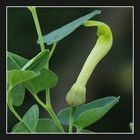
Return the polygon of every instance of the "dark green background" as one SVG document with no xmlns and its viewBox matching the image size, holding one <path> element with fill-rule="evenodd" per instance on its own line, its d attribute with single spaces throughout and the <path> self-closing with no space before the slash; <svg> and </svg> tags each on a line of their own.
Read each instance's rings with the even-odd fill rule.
<svg viewBox="0 0 140 140">
<path fill-rule="evenodd" d="M 110 7 L 102 8 L 104 7 L 76 8 L 52 8 L 46 7 L 48 8 L 37 8 L 37 11 L 43 35 L 44 35 L 72 21 L 97 9 L 101 9 L 102 11 L 101 15 L 94 16 L 94 19 L 97 20 L 102 21 L 109 25 L 112 30 L 114 42 L 112 47 L 108 54 L 104 57 L 102 61 L 98 64 L 90 78 L 87 85 L 87 103 L 96 99 L 108 96 L 121 96 L 120 101 L 113 109 L 100 120 L 88 128 L 89 129 L 95 132 L 130 132 L 129 124 L 132 120 L 132 98 L 133 92 L 132 79 L 133 81 L 132 72 L 132 53 L 133 49 L 132 40 L 132 8 L 119 8 L 115 7 L 109 8 Z M 50 69 L 54 71 L 58 76 L 59 80 L 57 86 L 53 89 L 51 91 L 52 102 L 55 112 L 57 112 L 61 109 L 67 107 L 67 104 L 65 100 L 65 96 L 72 85 L 75 81 L 88 55 L 96 42 L 97 38 L 96 34 L 97 28 L 95 27 L 91 28 L 87 28 L 80 26 L 78 29 L 58 43 L 58 45 L 53 56 L 51 60 Z M 40 51 L 40 47 L 36 43 L 37 35 L 33 19 L 30 12 L 27 8 L 9 7 L 7 10 L 7 23 L 8 29 L 7 33 L 8 41 L 8 51 L 10 51 L 18 54 L 29 59 L 33 57 Z M 21 107 L 17 107 L 16 109 L 22 117 L 29 107 L 36 103 L 31 94 L 27 94 L 24 103 Z M 12 126 L 18 121 L 9 110 L 8 113 L 8 131 L 11 131 Z M 40 117 L 49 116 L 40 106 Z M 45 94 L 40 93 L 40 97 L 43 99 Z M 45 47 L 51 47 L 50 45 Z"/>
</svg>

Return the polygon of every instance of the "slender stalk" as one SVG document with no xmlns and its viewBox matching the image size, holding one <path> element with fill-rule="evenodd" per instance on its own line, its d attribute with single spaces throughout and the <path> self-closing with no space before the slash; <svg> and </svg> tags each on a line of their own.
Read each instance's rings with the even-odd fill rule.
<svg viewBox="0 0 140 140">
<path fill-rule="evenodd" d="M 28 7 L 32 14 L 34 21 L 37 32 L 40 44 L 41 50 L 41 51 L 45 50 L 45 47 L 43 41 L 42 34 L 39 22 L 36 10 L 36 7 L 32 6 L 30 6 Z"/>
<path fill-rule="evenodd" d="M 60 132 L 64 132 L 64 130 L 59 121 L 52 108 L 49 104 L 49 106 L 45 104 L 39 99 L 37 95 L 34 95 L 34 97 L 39 104 L 48 112 L 54 121 L 58 128 Z"/>
<path fill-rule="evenodd" d="M 58 128 L 60 132 L 65 132 L 57 117 L 52 108 L 50 108 L 52 107 L 48 108 L 48 111 L 50 115 L 54 121 Z"/>
<path fill-rule="evenodd" d="M 78 127 L 77 125 L 76 129 L 76 133 L 80 132 L 81 131 L 81 127 Z"/>
<path fill-rule="evenodd" d="M 47 90 L 46 91 L 46 105 L 50 105 L 51 106 L 50 92 L 50 89 L 49 89 Z M 56 47 L 57 43 L 53 43 L 53 45 L 49 55 L 48 63 L 48 67 L 47 67 L 49 70 L 49 62 L 52 56 L 52 54 L 53 54 Z"/>
<path fill-rule="evenodd" d="M 39 99 L 37 95 L 34 96 L 34 97 L 39 104 L 46 110 L 47 110 L 57 126 L 59 130 L 59 131 L 64 132 L 64 130 L 59 121 L 52 108 L 51 103 L 50 94 L 50 90 L 48 90 L 50 89 L 46 90 L 46 104 L 45 104 Z M 41 51 L 45 50 L 45 47 L 43 42 L 42 35 L 39 22 L 37 14 L 36 9 L 34 6 L 30 6 L 28 7 L 32 14 L 35 24 L 38 36 L 40 43 Z M 49 61 L 55 49 L 57 43 L 54 43 L 51 51 L 50 54 L 48 62 L 48 70 L 49 68 Z"/>
<path fill-rule="evenodd" d="M 51 103 L 50 93 L 50 89 L 47 89 L 46 92 L 46 105 L 51 107 L 52 106 Z"/>
<path fill-rule="evenodd" d="M 36 7 L 32 6 L 29 6 L 28 8 L 31 12 L 33 17 L 37 32 L 40 43 L 41 51 L 45 50 L 45 48 L 42 37 L 42 34 L 39 22 L 36 10 Z M 50 106 L 51 106 L 50 94 L 50 90 L 48 90 L 50 89 L 46 90 L 46 104 Z M 55 49 L 57 43 L 54 43 L 51 50 L 49 57 L 48 64 L 48 69 L 49 67 L 49 61 Z"/>
<path fill-rule="evenodd" d="M 53 43 L 53 44 L 52 48 L 50 52 L 49 59 L 49 61 L 51 57 L 54 52 L 54 51 L 56 47 L 57 43 Z"/>
<path fill-rule="evenodd" d="M 40 45 L 41 51 L 45 50 L 45 47 L 43 42 L 41 30 L 38 18 L 37 14 L 36 9 L 34 6 L 30 6 L 28 7 L 32 14 L 36 28 L 38 36 L 40 43 Z M 50 91 L 48 90 L 50 89 L 46 90 L 46 104 L 51 106 L 50 95 Z M 48 63 L 48 69 L 49 67 L 49 61 Z"/>
<path fill-rule="evenodd" d="M 72 115 L 73 111 L 73 107 L 70 107 L 69 110 L 69 133 L 72 133 L 73 125 L 73 120 Z"/>
<path fill-rule="evenodd" d="M 45 109 L 47 109 L 46 105 L 43 103 L 37 95 L 34 95 L 34 97 L 39 104 Z"/>
<path fill-rule="evenodd" d="M 19 115 L 15 110 L 10 100 L 8 103 L 9 108 L 15 116 L 21 123 L 22 121 L 22 119 Z"/>
</svg>

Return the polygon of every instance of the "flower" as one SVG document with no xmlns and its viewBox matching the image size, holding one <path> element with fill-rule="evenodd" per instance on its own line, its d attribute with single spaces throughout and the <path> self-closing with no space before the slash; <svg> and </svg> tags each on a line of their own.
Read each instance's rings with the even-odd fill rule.
<svg viewBox="0 0 140 140">
<path fill-rule="evenodd" d="M 78 106 L 85 103 L 86 93 L 86 85 L 88 81 L 88 80 L 96 66 L 99 62 L 108 52 L 112 46 L 113 40 L 111 29 L 110 30 L 109 26 L 102 22 L 90 20 L 84 22 L 83 25 L 87 27 L 93 26 L 97 26 L 98 28 L 97 33 L 98 39 L 95 45 L 87 58 L 79 75 L 76 81 L 73 85 L 69 91 L 66 96 L 66 100 L 69 105 L 72 106 Z"/>
</svg>

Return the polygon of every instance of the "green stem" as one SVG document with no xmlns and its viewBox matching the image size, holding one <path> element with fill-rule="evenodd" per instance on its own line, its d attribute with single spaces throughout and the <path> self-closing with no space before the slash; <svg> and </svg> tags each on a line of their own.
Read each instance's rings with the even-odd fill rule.
<svg viewBox="0 0 140 140">
<path fill-rule="evenodd" d="M 50 90 L 48 90 L 50 89 L 46 90 L 46 104 L 45 104 L 39 99 L 37 95 L 34 96 L 34 97 L 39 104 L 46 110 L 47 110 L 57 126 L 59 130 L 59 131 L 64 132 L 64 130 L 59 121 L 52 108 L 51 103 L 50 94 Z M 45 47 L 43 42 L 42 35 L 39 22 L 37 14 L 36 9 L 34 6 L 30 6 L 28 7 L 32 14 L 35 24 L 39 40 L 40 41 L 41 51 L 45 50 Z M 50 54 L 48 62 L 48 70 L 49 68 L 49 61 L 55 49 L 57 43 L 54 43 L 52 48 Z"/>
<path fill-rule="evenodd" d="M 15 110 L 10 100 L 8 103 L 9 108 L 11 111 L 20 122 L 22 122 L 22 119 L 19 115 Z"/>
<path fill-rule="evenodd" d="M 46 104 L 47 106 L 51 106 L 50 91 L 50 89 L 47 89 L 46 92 Z"/>
<path fill-rule="evenodd" d="M 33 17 L 36 28 L 40 43 L 41 51 L 45 50 L 45 47 L 43 41 L 41 30 L 38 18 L 36 10 L 36 7 L 32 6 L 29 6 L 28 8 L 31 12 Z M 50 90 L 48 90 L 50 89 L 46 90 L 46 104 L 50 106 L 51 106 L 50 94 Z M 49 67 L 49 61 L 55 49 L 57 43 L 54 43 L 51 50 L 49 57 L 48 64 L 48 69 Z"/>
<path fill-rule="evenodd" d="M 57 117 L 52 108 L 50 108 L 52 107 L 48 108 L 48 111 L 50 115 L 54 121 L 58 128 L 60 132 L 65 132 Z"/>
<path fill-rule="evenodd" d="M 69 133 L 72 133 L 73 123 L 72 113 L 73 111 L 73 107 L 70 107 L 69 110 Z"/>
<path fill-rule="evenodd" d="M 51 106 L 50 93 L 50 89 L 47 89 L 46 92 L 46 105 L 50 105 Z M 49 55 L 48 63 L 48 67 L 47 67 L 49 70 L 49 62 L 52 56 L 52 54 L 53 54 L 56 47 L 57 43 L 53 43 L 53 45 Z"/>
<path fill-rule="evenodd" d="M 32 14 L 34 20 L 35 26 L 37 31 L 40 44 L 41 50 L 41 51 L 45 50 L 45 47 L 43 41 L 42 34 L 39 22 L 36 10 L 36 7 L 32 6 L 30 6 L 28 7 Z"/>
<path fill-rule="evenodd" d="M 50 52 L 49 59 L 49 61 L 52 56 L 52 54 L 53 54 L 56 47 L 57 43 L 53 43 L 53 44 L 52 48 Z"/>
<path fill-rule="evenodd" d="M 39 99 L 37 95 L 34 95 L 34 97 L 39 104 L 47 111 L 48 111 L 48 112 L 54 121 L 60 132 L 64 132 L 64 130 L 59 121 L 52 108 L 52 107 L 45 104 Z"/>
<path fill-rule="evenodd" d="M 76 129 L 76 133 L 80 132 L 81 131 L 81 127 L 78 127 L 77 125 Z"/>
</svg>

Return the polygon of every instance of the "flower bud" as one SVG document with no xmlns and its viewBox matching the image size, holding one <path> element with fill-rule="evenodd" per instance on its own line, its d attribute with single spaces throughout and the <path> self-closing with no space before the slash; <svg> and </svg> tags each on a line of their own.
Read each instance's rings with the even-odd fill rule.
<svg viewBox="0 0 140 140">
<path fill-rule="evenodd" d="M 84 86 L 80 86 L 80 85 L 75 83 L 71 88 L 67 94 L 66 96 L 66 100 L 69 105 L 75 107 L 73 106 L 77 106 L 85 103 L 86 89 Z"/>
<path fill-rule="evenodd" d="M 71 106 L 77 106 L 85 103 L 86 89 L 86 85 L 92 73 L 96 66 L 101 60 L 108 52 L 111 49 L 113 41 L 112 33 L 110 28 L 109 27 L 109 26 L 102 22 L 94 21 L 86 21 L 82 24 L 87 27 L 93 26 L 97 26 L 98 28 L 97 33 L 98 39 L 95 45 L 91 51 L 85 62 L 81 71 L 76 81 L 72 87 L 71 88 L 66 97 L 66 99 L 67 103 Z"/>
</svg>

